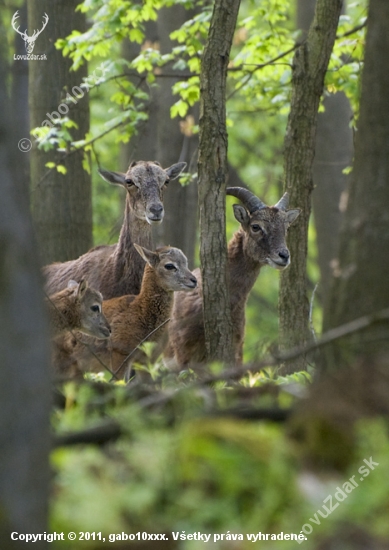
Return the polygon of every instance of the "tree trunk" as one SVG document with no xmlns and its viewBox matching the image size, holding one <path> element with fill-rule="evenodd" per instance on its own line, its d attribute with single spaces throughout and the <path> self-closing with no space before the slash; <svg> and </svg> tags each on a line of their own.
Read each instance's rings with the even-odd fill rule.
<svg viewBox="0 0 389 550">
<path fill-rule="evenodd" d="M 44 320 L 43 300 L 37 255 L 33 240 L 28 204 L 28 196 L 22 192 L 22 186 L 13 181 L 11 167 L 19 163 L 23 154 L 8 137 L 12 136 L 11 105 L 6 93 L 7 76 L 0 58 L 0 171 L 1 198 L 0 203 L 0 355 L 1 359 L 0 382 L 0 548 L 25 548 L 25 542 L 10 542 L 10 532 L 29 533 L 44 533 L 47 529 L 47 515 L 49 484 L 49 472 L 48 457 L 50 442 L 49 432 L 50 380 L 48 370 L 48 351 L 47 347 L 48 329 Z M 46 548 L 46 542 L 37 542 L 34 546 L 39 549 Z"/>
<path fill-rule="evenodd" d="M 220 360 L 231 364 L 234 359 L 234 354 L 228 280 L 227 279 L 227 246 L 225 232 L 225 202 L 226 182 L 228 170 L 227 163 L 227 150 L 228 140 L 226 126 L 226 76 L 232 40 L 239 9 L 240 0 L 215 0 L 208 38 L 202 59 L 200 82 L 200 126 L 198 172 L 199 176 L 200 247 L 201 269 L 203 285 L 203 305 L 206 351 L 208 360 Z"/>
<path fill-rule="evenodd" d="M 157 113 L 158 105 L 157 103 L 158 93 L 147 84 L 144 84 L 144 91 L 150 95 L 148 110 L 148 120 L 141 123 L 138 128 L 138 133 L 131 138 L 129 142 L 121 144 L 120 151 L 120 170 L 126 172 L 131 161 L 146 160 L 158 160 L 157 153 Z M 130 62 L 134 60 L 139 54 L 141 49 L 140 45 L 127 39 L 123 40 L 121 48 L 121 54 L 123 58 Z M 149 21 L 145 23 L 145 33 L 146 41 L 152 44 L 158 42 L 157 25 L 156 21 Z M 134 84 L 138 82 L 138 78 L 134 78 Z M 131 81 L 134 77 L 128 76 Z"/>
<path fill-rule="evenodd" d="M 158 93 L 157 134 L 157 158 L 163 166 L 169 166 L 178 161 L 187 162 L 188 166 L 185 171 L 197 171 L 195 162 L 198 144 L 198 136 L 191 134 L 189 126 L 185 134 L 182 127 L 183 120 L 170 118 L 170 107 L 179 99 L 172 94 L 172 87 L 180 78 L 180 71 L 173 71 L 172 63 L 164 67 L 163 72 L 171 73 L 175 72 L 177 76 L 171 78 L 165 77 L 160 79 Z M 178 247 L 186 254 L 190 267 L 193 267 L 194 261 L 197 221 L 197 182 L 193 181 L 188 185 L 182 187 L 177 180 L 170 187 L 164 198 L 166 210 L 163 224 L 157 228 L 156 240 L 160 243 Z M 174 45 L 170 38 L 170 33 L 177 29 L 194 15 L 194 11 L 189 11 L 180 6 L 176 6 L 160 10 L 157 23 L 161 53 L 169 53 Z M 198 117 L 198 109 L 190 109 L 188 116 L 193 116 L 193 123 Z M 165 136 L 169 136 L 168 141 Z"/>
<path fill-rule="evenodd" d="M 335 39 L 337 26 L 342 5 L 342 0 L 318 0 L 313 21 L 306 40 L 296 51 L 293 64 L 291 108 L 285 137 L 284 174 L 285 181 L 284 188 L 290 194 L 290 204 L 294 207 L 302 207 L 302 213 L 289 231 L 288 245 L 291 253 L 291 265 L 281 276 L 279 302 L 280 328 L 280 346 L 282 350 L 305 345 L 310 339 L 309 322 L 309 304 L 307 293 L 306 261 L 307 255 L 308 227 L 311 208 L 311 194 L 313 189 L 312 174 L 318 106 L 323 89 L 324 78 Z M 284 366 L 284 370 L 290 372 L 307 368 L 307 358 L 303 356 L 292 363 Z"/>
<path fill-rule="evenodd" d="M 29 131 L 30 133 L 28 102 L 28 60 L 17 59 L 13 61 L 12 70 L 12 82 L 11 105 L 13 125 L 14 143 L 17 144 L 24 138 L 30 138 Z M 16 165 L 11 167 L 13 180 L 22 184 L 25 193 L 29 193 L 30 185 L 30 152 L 25 152 L 20 158 Z M 24 55 L 26 52 L 24 42 L 16 32 L 14 39 L 15 55 Z M 21 20 L 27 21 L 27 6 L 25 1 L 19 11 Z M 15 6 L 15 12 L 19 7 Z"/>
<path fill-rule="evenodd" d="M 45 152 L 33 146 L 31 157 L 32 204 L 34 224 L 40 249 L 44 263 L 69 260 L 77 257 L 89 249 L 92 244 L 91 178 L 82 166 L 83 151 L 66 157 L 53 151 Z M 50 19 L 46 27 L 36 42 L 34 54 L 46 53 L 47 60 L 29 61 L 29 88 L 30 122 L 32 128 L 42 125 L 43 121 L 58 118 L 61 108 L 66 115 L 77 123 L 78 129 L 71 128 L 71 132 L 74 140 L 83 139 L 89 128 L 89 101 L 87 91 L 80 99 L 80 92 L 72 88 L 80 86 L 87 75 L 87 67 L 85 63 L 78 71 L 70 71 L 71 59 L 63 57 L 62 53 L 53 46 L 58 38 L 65 37 L 75 29 L 84 32 L 86 28 L 85 15 L 75 9 L 79 0 L 29 0 L 28 5 L 28 29 L 41 29 L 43 13 L 47 13 Z M 58 161 L 66 167 L 68 173 L 64 175 L 54 169 L 45 178 L 48 168 L 44 165 L 49 161 Z M 68 92 L 77 102 L 63 103 Z M 67 115 L 65 105 L 69 107 Z"/>
<path fill-rule="evenodd" d="M 176 100 L 171 91 L 172 87 L 180 78 L 180 71 L 173 71 L 171 63 L 163 68 L 163 73 L 171 73 L 175 72 L 177 76 L 167 77 L 160 77 L 157 81 L 158 89 L 149 89 L 145 90 L 151 95 L 148 110 L 149 119 L 141 124 L 137 135 L 121 147 L 121 163 L 122 169 L 126 169 L 131 160 L 157 160 L 164 167 L 170 166 L 178 161 L 186 161 L 189 167 L 193 162 L 197 148 L 198 142 L 197 136 L 186 136 L 181 129 L 181 122 L 176 118 L 171 120 L 170 109 Z M 165 215 L 163 223 L 153 229 L 154 242 L 158 245 L 168 244 L 181 248 L 188 258 L 189 266 L 193 267 L 194 261 L 197 221 L 197 186 L 195 182 L 183 187 L 175 180 L 164 197 Z M 157 22 L 148 22 L 146 29 L 146 40 L 152 43 L 158 42 L 161 53 L 170 53 L 173 44 L 169 36 L 171 32 L 177 29 L 192 16 L 191 12 L 178 5 L 173 8 L 165 8 L 160 10 Z M 139 45 L 126 42 L 122 49 L 122 53 L 125 58 L 131 60 L 139 54 Z"/>
<path fill-rule="evenodd" d="M 343 173 L 343 169 L 352 164 L 353 152 L 353 142 L 350 122 L 352 113 L 349 101 L 341 91 L 324 99 L 325 112 L 319 113 L 318 118 L 316 149 L 313 171 L 313 179 L 315 187 L 312 196 L 313 200 L 314 216 L 320 273 L 319 295 L 323 304 L 326 300 L 332 275 L 332 262 L 337 257 L 340 227 L 343 215 L 340 207 L 341 197 L 346 188 L 348 176 Z"/>
<path fill-rule="evenodd" d="M 343 169 L 352 164 L 353 150 L 352 131 L 350 127 L 352 112 L 348 99 L 341 91 L 324 98 L 325 111 L 318 114 L 315 155 L 313 167 L 313 174 L 314 190 L 312 195 L 318 254 L 318 260 L 320 271 L 320 284 L 318 294 L 323 304 L 325 302 L 332 274 L 331 263 L 336 258 L 342 213 L 339 207 L 342 193 L 346 190 L 347 175 L 343 174 Z M 316 0 L 297 0 L 297 28 L 303 32 L 303 39 L 306 37 L 314 16 Z M 346 10 L 343 5 L 342 14 Z"/>
<path fill-rule="evenodd" d="M 355 146 L 355 159 L 344 223 L 341 234 L 338 265 L 335 270 L 329 299 L 326 305 L 324 319 L 324 330 L 330 329 L 354 319 L 389 307 L 389 289 L 387 278 L 389 271 L 389 220 L 388 215 L 389 193 L 389 112 L 386 101 L 389 84 L 389 72 L 381 69 L 389 54 L 389 36 L 387 31 L 389 23 L 389 3 L 385 0 L 370 0 L 369 12 L 359 120 Z M 326 368 L 334 368 L 346 362 L 351 362 L 355 356 L 367 355 L 370 359 L 376 354 L 388 349 L 389 335 L 389 322 L 374 323 L 365 331 L 331 346 L 326 353 Z"/>
</svg>

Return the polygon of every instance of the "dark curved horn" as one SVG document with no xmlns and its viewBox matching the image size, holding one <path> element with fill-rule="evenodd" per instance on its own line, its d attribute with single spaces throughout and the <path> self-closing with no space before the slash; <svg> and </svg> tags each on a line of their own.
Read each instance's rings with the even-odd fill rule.
<svg viewBox="0 0 389 550">
<path fill-rule="evenodd" d="M 289 201 L 289 196 L 287 192 L 284 193 L 284 194 L 274 207 L 284 211 L 287 209 Z"/>
<path fill-rule="evenodd" d="M 251 214 L 256 211 L 266 208 L 266 205 L 250 191 L 247 189 L 239 187 L 228 187 L 225 194 L 233 196 L 237 198 L 245 205 L 249 212 Z"/>
</svg>

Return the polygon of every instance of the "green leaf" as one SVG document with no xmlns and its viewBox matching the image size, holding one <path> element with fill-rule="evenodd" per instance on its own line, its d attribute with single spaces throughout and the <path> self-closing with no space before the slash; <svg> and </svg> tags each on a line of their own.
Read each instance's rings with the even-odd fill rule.
<svg viewBox="0 0 389 550">
<path fill-rule="evenodd" d="M 57 165 L 56 168 L 58 172 L 64 175 L 66 175 L 67 171 L 66 167 L 63 165 Z"/>
<path fill-rule="evenodd" d="M 188 105 L 185 101 L 181 100 L 177 102 L 171 107 L 170 112 L 172 118 L 175 118 L 176 116 L 185 117 L 186 114 L 188 110 Z"/>
</svg>

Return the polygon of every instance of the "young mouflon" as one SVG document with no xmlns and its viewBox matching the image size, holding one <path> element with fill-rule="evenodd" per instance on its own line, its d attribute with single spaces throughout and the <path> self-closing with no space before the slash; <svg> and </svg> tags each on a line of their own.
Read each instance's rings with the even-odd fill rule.
<svg viewBox="0 0 389 550">
<path fill-rule="evenodd" d="M 153 252 L 136 244 L 135 248 L 146 264 L 139 295 L 127 295 L 103 301 L 103 310 L 111 326 L 112 334 L 110 341 L 106 342 L 83 338 L 83 343 L 67 337 L 66 349 L 76 364 L 79 372 L 96 371 L 102 371 L 102 362 L 120 378 L 128 377 L 132 363 L 142 357 L 143 353 L 139 350 L 134 351 L 137 346 L 145 340 L 155 342 L 161 338 L 166 328 L 166 322 L 170 317 L 172 309 L 174 293 L 178 291 L 185 293 L 196 288 L 197 279 L 188 268 L 187 259 L 181 250 L 171 247 L 162 247 Z M 91 354 L 90 348 L 96 356 Z"/>
</svg>

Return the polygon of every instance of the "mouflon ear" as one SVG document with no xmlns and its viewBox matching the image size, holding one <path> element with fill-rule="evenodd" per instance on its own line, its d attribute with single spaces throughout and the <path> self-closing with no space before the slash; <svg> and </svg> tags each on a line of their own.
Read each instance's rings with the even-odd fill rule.
<svg viewBox="0 0 389 550">
<path fill-rule="evenodd" d="M 134 243 L 134 246 L 137 251 L 147 264 L 154 268 L 158 263 L 159 261 L 159 256 L 158 254 L 138 245 Z"/>
<path fill-rule="evenodd" d="M 234 204 L 233 207 L 235 219 L 244 226 L 248 226 L 250 219 L 249 215 L 247 211 L 244 207 L 240 205 Z"/>
<path fill-rule="evenodd" d="M 111 184 L 116 185 L 120 185 L 124 186 L 126 182 L 125 179 L 125 174 L 120 172 L 109 171 L 100 169 L 98 169 L 98 173 L 103 179 Z"/>
<path fill-rule="evenodd" d="M 83 297 L 88 287 L 88 283 L 85 279 L 81 279 L 78 288 L 77 296 L 80 300 Z"/>
<path fill-rule="evenodd" d="M 286 218 L 289 224 L 289 225 L 293 223 L 301 213 L 301 209 L 297 208 L 298 209 L 293 209 L 286 212 Z"/>
<path fill-rule="evenodd" d="M 181 173 L 185 168 L 188 164 L 185 162 L 180 162 L 175 164 L 174 164 L 168 168 L 165 169 L 165 171 L 170 180 L 176 179 Z"/>
</svg>

